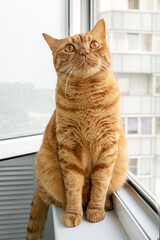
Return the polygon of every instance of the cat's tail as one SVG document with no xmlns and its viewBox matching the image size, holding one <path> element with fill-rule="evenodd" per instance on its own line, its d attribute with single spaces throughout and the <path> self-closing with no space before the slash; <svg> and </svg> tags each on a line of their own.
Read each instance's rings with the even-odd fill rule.
<svg viewBox="0 0 160 240">
<path fill-rule="evenodd" d="M 42 239 L 43 231 L 47 216 L 48 212 L 49 205 L 42 201 L 38 192 L 38 189 L 37 189 L 34 195 L 31 206 L 32 206 L 30 216 L 29 222 L 27 230 L 27 240 L 40 240 Z"/>
</svg>

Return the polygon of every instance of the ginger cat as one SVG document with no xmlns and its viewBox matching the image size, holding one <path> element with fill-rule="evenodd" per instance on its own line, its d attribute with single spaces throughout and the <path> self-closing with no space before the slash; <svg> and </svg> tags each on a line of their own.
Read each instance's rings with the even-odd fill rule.
<svg viewBox="0 0 160 240">
<path fill-rule="evenodd" d="M 62 220 L 65 226 L 72 227 L 79 225 L 82 219 L 83 211 L 82 206 L 86 209 L 85 215 L 87 220 L 91 222 L 96 222 L 102 220 L 105 215 L 105 211 L 112 208 L 111 196 L 118 187 L 122 186 L 126 178 L 126 173 L 128 166 L 128 159 L 126 153 L 126 144 L 120 114 L 119 104 L 120 96 L 119 88 L 113 74 L 110 69 L 111 62 L 109 50 L 106 41 L 105 23 L 102 18 L 95 26 L 91 32 L 76 35 L 62 39 L 55 39 L 46 34 L 42 34 L 52 51 L 55 69 L 58 77 L 56 91 L 56 108 L 46 128 L 42 144 L 36 160 L 37 189 L 32 202 L 32 206 L 27 233 L 27 240 L 36 240 L 42 238 L 43 230 L 47 215 L 49 204 L 54 204 L 63 208 L 66 210 Z"/>
</svg>

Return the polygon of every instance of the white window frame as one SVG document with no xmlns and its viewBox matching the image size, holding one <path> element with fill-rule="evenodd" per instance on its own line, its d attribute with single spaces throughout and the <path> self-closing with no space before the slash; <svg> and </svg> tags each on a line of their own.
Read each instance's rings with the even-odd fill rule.
<svg viewBox="0 0 160 240">
<path fill-rule="evenodd" d="M 139 239 L 144 240 L 154 239 L 159 240 L 159 228 L 160 220 L 158 214 L 158 209 L 156 203 L 157 199 L 150 193 L 146 191 L 146 190 L 141 183 L 139 183 L 134 175 L 129 172 L 128 177 L 129 181 L 125 184 L 123 188 L 121 188 L 115 193 L 113 197 L 114 207 L 114 211 L 118 218 L 128 235 L 131 240 Z"/>
<path fill-rule="evenodd" d="M 43 134 L 38 134 L 40 135 L 22 137 L 10 139 L 0 141 L 0 160 L 19 156 L 29 154 L 38 152 L 42 142 Z"/>
</svg>

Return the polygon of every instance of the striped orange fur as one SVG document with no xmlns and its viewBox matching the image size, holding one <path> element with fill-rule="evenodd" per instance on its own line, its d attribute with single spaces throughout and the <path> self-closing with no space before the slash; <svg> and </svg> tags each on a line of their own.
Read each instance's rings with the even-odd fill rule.
<svg viewBox="0 0 160 240">
<path fill-rule="evenodd" d="M 104 218 L 105 211 L 112 208 L 111 196 L 118 187 L 122 186 L 126 178 L 126 173 L 128 165 L 128 159 L 126 153 L 126 143 L 121 120 L 119 106 L 120 93 L 118 85 L 110 68 L 111 62 L 109 50 L 105 38 L 106 34 L 104 21 L 102 18 L 95 26 L 92 31 L 84 34 L 80 34 L 58 40 L 51 37 L 45 34 L 43 35 L 52 51 L 53 55 L 54 64 L 58 77 L 56 91 L 56 109 L 52 116 L 50 121 L 47 126 L 44 135 L 43 142 L 36 160 L 36 171 L 38 187 L 34 197 L 33 202 L 27 235 L 28 240 L 35 240 L 42 235 L 44 220 L 39 211 L 38 201 L 41 202 L 41 211 L 46 219 L 47 206 L 52 203 L 65 209 L 66 211 L 62 220 L 65 226 L 69 227 L 78 226 L 81 222 L 83 212 L 82 207 L 86 207 L 86 219 L 91 222 L 97 222 Z"/>
</svg>

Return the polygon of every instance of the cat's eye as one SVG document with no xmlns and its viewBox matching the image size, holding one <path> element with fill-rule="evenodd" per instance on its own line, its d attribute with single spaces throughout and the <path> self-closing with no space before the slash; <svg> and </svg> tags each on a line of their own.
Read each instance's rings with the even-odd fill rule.
<svg viewBox="0 0 160 240">
<path fill-rule="evenodd" d="M 96 41 L 92 41 L 90 44 L 90 48 L 95 49 L 99 48 L 100 46 L 100 44 Z"/>
<path fill-rule="evenodd" d="M 71 53 L 75 51 L 75 47 L 71 44 L 67 44 L 65 47 L 65 51 L 68 53 Z"/>
</svg>

